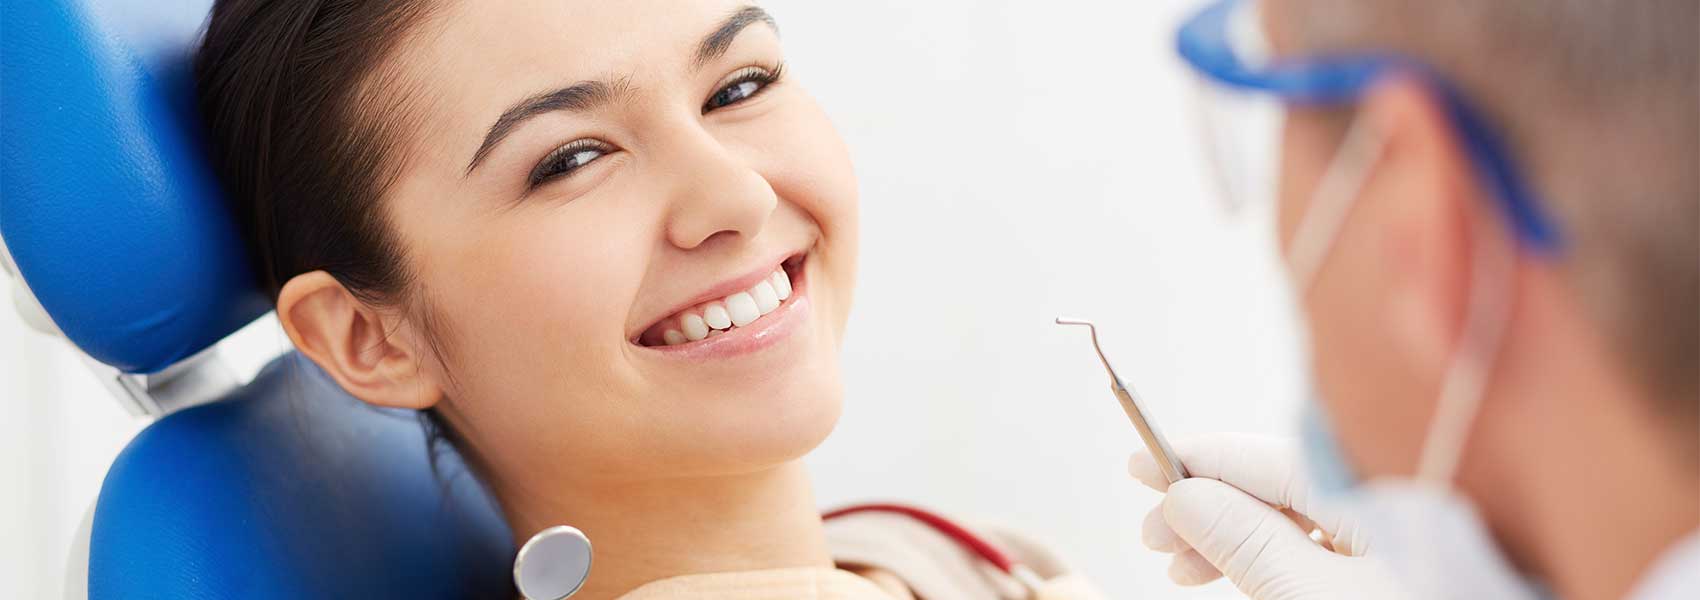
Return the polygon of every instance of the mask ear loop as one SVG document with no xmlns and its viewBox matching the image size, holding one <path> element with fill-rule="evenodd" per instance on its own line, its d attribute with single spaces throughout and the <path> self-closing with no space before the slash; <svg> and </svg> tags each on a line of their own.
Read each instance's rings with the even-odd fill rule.
<svg viewBox="0 0 1700 600">
<path fill-rule="evenodd" d="M 1502 346 L 1504 334 L 1508 326 L 1515 286 L 1513 280 L 1517 258 L 1516 248 L 1496 248 L 1497 236 L 1491 234 L 1484 219 L 1473 225 L 1471 276 L 1468 313 L 1463 337 L 1446 370 L 1439 399 L 1420 456 L 1416 480 L 1445 488 L 1451 486 Z"/>
<path fill-rule="evenodd" d="M 1425 438 L 1413 482 L 1456 497 L 1455 478 L 1475 420 L 1478 415 L 1500 351 L 1509 320 L 1515 288 L 1513 279 L 1518 256 L 1514 240 L 1511 248 L 1501 247 L 1491 219 L 1475 219 L 1471 229 L 1471 267 L 1468 311 L 1461 340 L 1446 369 L 1437 405 Z M 1431 529 L 1417 535 L 1414 552 L 1428 559 L 1424 568 L 1431 569 L 1430 577 L 1447 577 L 1453 574 L 1437 572 L 1446 561 L 1436 558 L 1455 551 L 1459 540 L 1443 539 L 1442 533 Z M 1466 514 L 1474 514 L 1467 500 L 1463 500 Z M 1486 529 L 1477 532 L 1486 536 Z"/>
<path fill-rule="evenodd" d="M 1461 346 L 1449 360 L 1435 414 L 1425 436 L 1415 479 L 1444 487 L 1450 486 L 1501 347 L 1513 296 L 1511 279 L 1516 261 L 1516 251 L 1492 248 L 1493 237 L 1480 222 L 1472 227 L 1472 253 L 1469 307 Z M 1386 137 L 1379 127 L 1363 118 L 1354 121 L 1346 135 L 1337 158 L 1325 172 L 1294 235 L 1287 265 L 1296 289 L 1308 293 L 1366 183 L 1386 149 Z"/>
<path fill-rule="evenodd" d="M 1303 294 L 1308 292 L 1336 241 L 1348 215 L 1371 175 L 1373 168 L 1385 152 L 1386 138 L 1381 129 L 1366 119 L 1358 118 L 1348 129 L 1337 157 L 1323 175 L 1295 232 L 1287 261 L 1289 272 L 1296 290 Z"/>
</svg>

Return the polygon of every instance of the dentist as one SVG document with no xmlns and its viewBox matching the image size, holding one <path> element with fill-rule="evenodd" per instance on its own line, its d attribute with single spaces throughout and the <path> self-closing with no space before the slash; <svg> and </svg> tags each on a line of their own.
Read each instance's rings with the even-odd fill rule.
<svg viewBox="0 0 1700 600">
<path fill-rule="evenodd" d="M 1690 0 L 1611 2 L 1548 0 L 1226 0 L 1210 5 L 1182 27 L 1179 52 L 1204 81 L 1207 131 L 1232 202 L 1272 194 L 1281 248 L 1308 331 L 1315 393 L 1305 412 L 1302 451 L 1271 440 L 1228 435 L 1175 444 L 1194 478 L 1167 486 L 1148 454 L 1132 457 L 1135 477 L 1167 494 L 1145 525 L 1145 544 L 1176 555 L 1169 575 L 1180 584 L 1200 584 L 1223 576 L 1256 600 L 1328 598 L 1700 598 L 1700 200 L 1700 4 Z M 1260 155 L 1279 156 L 1278 165 L 1259 169 Z M 1256 140 L 1269 140 L 1279 151 L 1257 152 Z"/>
</svg>

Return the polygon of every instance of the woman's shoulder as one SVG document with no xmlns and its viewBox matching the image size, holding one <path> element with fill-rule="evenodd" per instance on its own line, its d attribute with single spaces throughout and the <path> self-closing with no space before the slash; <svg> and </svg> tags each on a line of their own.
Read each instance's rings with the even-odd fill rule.
<svg viewBox="0 0 1700 600">
<path fill-rule="evenodd" d="M 972 599 L 1020 599 L 1029 597 L 1022 582 L 998 569 L 966 543 L 913 516 L 889 511 L 868 511 L 842 515 L 826 521 L 827 542 L 839 566 L 860 571 L 881 570 L 904 582 L 916 596 L 930 600 Z M 1094 599 L 1102 597 L 1075 572 L 1070 569 L 1056 552 L 1033 536 L 973 519 L 947 515 L 945 519 L 993 547 L 1034 574 L 1042 581 L 1037 597 L 1045 600 Z"/>
</svg>

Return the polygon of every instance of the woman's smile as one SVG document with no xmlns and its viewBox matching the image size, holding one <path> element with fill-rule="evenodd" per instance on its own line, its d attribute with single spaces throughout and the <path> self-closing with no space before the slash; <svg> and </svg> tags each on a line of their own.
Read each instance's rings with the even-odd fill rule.
<svg viewBox="0 0 1700 600">
<path fill-rule="evenodd" d="M 631 338 L 631 343 L 671 357 L 704 360 L 728 357 L 753 352 L 773 346 L 797 329 L 796 325 L 809 319 L 805 280 L 807 253 L 795 253 L 781 260 L 765 261 L 758 267 L 746 270 L 743 275 L 723 281 L 694 296 L 683 304 L 688 307 L 674 312 L 648 326 L 638 335 Z"/>
</svg>

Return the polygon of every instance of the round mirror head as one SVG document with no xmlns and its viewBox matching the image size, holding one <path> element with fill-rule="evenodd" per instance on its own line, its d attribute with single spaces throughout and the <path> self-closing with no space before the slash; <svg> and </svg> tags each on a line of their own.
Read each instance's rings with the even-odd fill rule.
<svg viewBox="0 0 1700 600">
<path fill-rule="evenodd" d="M 514 581 L 520 592 L 527 600 L 564 600 L 577 592 L 588 578 L 592 560 L 592 548 L 587 536 L 578 529 L 568 526 L 556 526 L 537 533 L 519 550 L 514 563 Z"/>
</svg>

